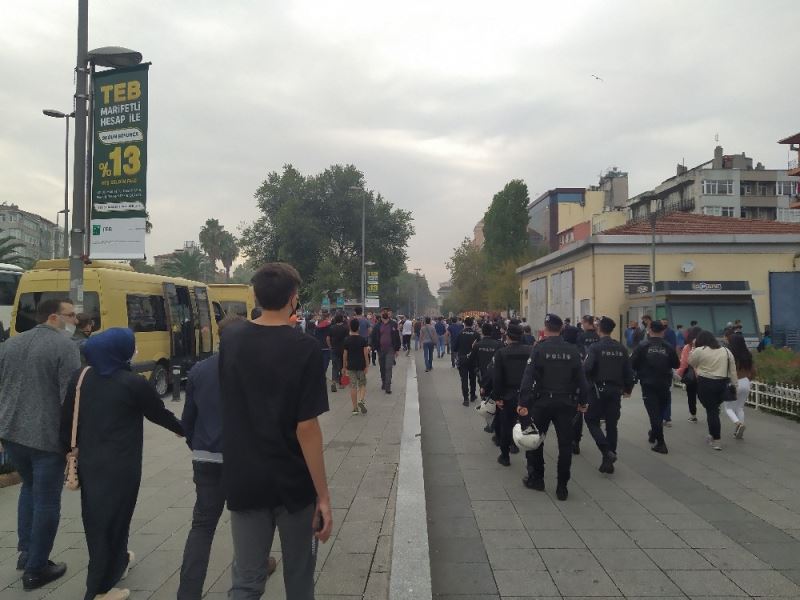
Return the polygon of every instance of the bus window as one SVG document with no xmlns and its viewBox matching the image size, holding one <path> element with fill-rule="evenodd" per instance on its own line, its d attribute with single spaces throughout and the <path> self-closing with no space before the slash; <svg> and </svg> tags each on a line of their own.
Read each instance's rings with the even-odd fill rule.
<svg viewBox="0 0 800 600">
<path fill-rule="evenodd" d="M 31 292 L 21 294 L 17 311 L 15 329 L 18 334 L 33 328 L 37 325 L 36 314 L 36 309 L 40 302 L 50 299 L 61 299 L 68 298 L 67 294 L 63 292 Z M 101 322 L 99 296 L 97 292 L 84 292 L 84 308 L 83 312 L 89 314 L 92 318 L 95 324 L 95 330 L 99 330 L 102 326 Z"/>
<path fill-rule="evenodd" d="M 13 306 L 15 297 L 21 274 L 17 273 L 0 272 L 0 306 Z"/>
<path fill-rule="evenodd" d="M 221 301 L 220 303 L 224 312 L 226 316 L 238 315 L 245 318 L 248 318 L 246 302 L 236 301 Z"/>
<path fill-rule="evenodd" d="M 143 332 L 166 331 L 168 330 L 164 305 L 164 297 L 156 295 L 132 295 L 130 294 L 126 296 L 126 300 L 128 319 L 128 327 L 135 332 Z"/>
</svg>

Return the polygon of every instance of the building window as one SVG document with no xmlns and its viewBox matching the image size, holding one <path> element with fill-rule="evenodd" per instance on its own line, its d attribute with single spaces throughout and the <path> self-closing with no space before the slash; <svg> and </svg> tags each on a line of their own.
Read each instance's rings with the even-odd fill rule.
<svg viewBox="0 0 800 600">
<path fill-rule="evenodd" d="M 757 195 L 762 196 L 767 196 L 771 195 L 771 187 L 766 183 L 757 183 Z"/>
<path fill-rule="evenodd" d="M 703 195 L 733 195 L 733 180 L 703 180 L 702 184 L 703 186 Z"/>
<path fill-rule="evenodd" d="M 777 208 L 777 221 L 782 222 L 796 223 L 800 223 L 800 209 L 784 208 Z"/>
<path fill-rule="evenodd" d="M 734 207 L 726 206 L 705 206 L 702 210 L 703 214 L 712 216 L 733 217 L 735 213 Z"/>
<path fill-rule="evenodd" d="M 752 184 L 748 183 L 742 183 L 740 186 L 740 194 L 744 196 L 751 196 L 753 193 L 753 188 Z"/>
<path fill-rule="evenodd" d="M 797 195 L 797 182 L 793 181 L 776 181 L 776 196 L 793 196 Z"/>
</svg>

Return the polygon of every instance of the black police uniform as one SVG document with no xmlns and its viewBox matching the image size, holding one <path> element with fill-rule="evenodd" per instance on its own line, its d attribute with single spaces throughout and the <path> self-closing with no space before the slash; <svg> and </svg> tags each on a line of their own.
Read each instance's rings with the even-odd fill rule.
<svg viewBox="0 0 800 600">
<path fill-rule="evenodd" d="M 502 409 L 498 408 L 497 415 L 498 437 L 502 457 L 508 458 L 512 442 L 512 436 L 513 428 L 517 421 L 517 411 L 519 392 L 525 370 L 533 349 L 532 346 L 511 341 L 508 345 L 498 350 L 494 355 L 492 375 L 492 398 L 496 401 L 502 401 L 504 405 Z"/>
<path fill-rule="evenodd" d="M 651 428 L 648 437 L 651 444 L 656 444 L 655 451 L 667 451 L 664 441 L 662 421 L 665 407 L 668 401 L 672 379 L 672 369 L 678 368 L 680 363 L 679 358 L 674 348 L 661 337 L 649 337 L 635 348 L 631 357 L 632 366 L 642 387 L 642 394 L 644 402 L 651 424 Z"/>
<path fill-rule="evenodd" d="M 484 336 L 475 345 L 472 351 L 475 362 L 478 384 L 482 390 L 486 390 L 491 386 L 492 370 L 492 360 L 496 352 L 504 346 L 501 341 L 489 336 Z"/>
<path fill-rule="evenodd" d="M 588 348 L 599 340 L 599 336 L 595 329 L 589 330 L 581 330 L 577 335 L 575 342 L 578 348 L 580 355 L 582 361 L 586 359 Z M 584 417 L 583 413 L 577 412 L 573 420 L 573 454 L 580 454 L 580 442 L 582 438 L 583 431 Z"/>
<path fill-rule="evenodd" d="M 555 427 L 559 448 L 557 470 L 559 487 L 563 486 L 566 493 L 566 484 L 569 479 L 572 456 L 572 423 L 579 404 L 585 406 L 588 396 L 588 387 L 577 347 L 565 341 L 559 335 L 546 338 L 535 345 L 525 370 L 520 391 L 519 405 L 528 409 L 530 417 L 540 432 L 546 434 L 551 422 Z M 544 470 L 543 445 L 536 450 L 526 452 L 528 476 L 524 481 L 526 486 L 544 490 L 543 480 Z"/>
<path fill-rule="evenodd" d="M 568 324 L 563 327 L 562 336 L 563 340 L 569 343 L 573 344 L 577 344 L 577 338 L 580 332 L 580 329 L 570 324 Z"/>
<path fill-rule="evenodd" d="M 469 405 L 469 401 L 476 401 L 476 374 L 475 363 L 469 357 L 474 344 L 479 338 L 478 334 L 471 328 L 466 326 L 456 337 L 453 347 L 453 352 L 457 354 L 459 375 L 461 379 L 461 387 L 464 406 Z"/>
<path fill-rule="evenodd" d="M 620 417 L 622 393 L 630 393 L 634 384 L 634 374 L 627 350 L 621 343 L 607 336 L 589 346 L 588 353 L 584 362 L 584 371 L 591 386 L 589 406 L 585 418 L 587 427 L 604 459 L 602 472 L 613 472 L 613 462 L 616 458 L 618 432 L 617 425 Z M 600 425 L 600 420 L 605 420 L 605 434 Z"/>
</svg>

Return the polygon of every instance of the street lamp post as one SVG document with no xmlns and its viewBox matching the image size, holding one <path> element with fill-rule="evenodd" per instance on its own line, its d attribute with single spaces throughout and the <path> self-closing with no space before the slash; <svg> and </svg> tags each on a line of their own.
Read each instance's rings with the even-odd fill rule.
<svg viewBox="0 0 800 600">
<path fill-rule="evenodd" d="M 422 268 L 415 268 L 415 293 L 414 312 L 414 316 L 418 318 L 418 306 L 419 278 L 419 274 Z"/>
<path fill-rule="evenodd" d="M 66 129 L 65 141 L 64 196 L 64 208 L 61 212 L 65 215 L 64 222 L 63 254 L 65 258 L 69 257 L 69 180 L 68 176 L 69 162 L 69 119 L 76 117 L 74 112 L 68 114 L 63 112 L 52 109 L 43 109 L 43 114 L 50 117 L 65 119 Z M 55 247 L 56 243 L 54 238 L 53 243 L 53 257 L 55 258 L 56 251 Z"/>
<path fill-rule="evenodd" d="M 74 105 L 75 132 L 74 141 L 73 192 L 70 265 L 70 295 L 78 312 L 83 311 L 83 291 L 84 263 L 86 251 L 86 226 L 88 189 L 86 172 L 87 166 L 87 105 L 90 98 L 89 89 L 89 67 L 102 66 L 114 68 L 132 66 L 140 63 L 143 57 L 139 52 L 121 47 L 104 47 L 88 52 L 88 0 L 78 0 L 78 14 L 75 100 Z"/>
</svg>

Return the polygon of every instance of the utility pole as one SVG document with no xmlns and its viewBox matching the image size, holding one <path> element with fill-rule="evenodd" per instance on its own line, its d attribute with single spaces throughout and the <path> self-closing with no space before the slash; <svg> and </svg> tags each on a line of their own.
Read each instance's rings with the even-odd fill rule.
<svg viewBox="0 0 800 600">
<path fill-rule="evenodd" d="M 76 61 L 76 90 L 74 98 L 75 130 L 74 140 L 73 195 L 71 241 L 71 253 L 69 258 L 70 274 L 70 297 L 74 303 L 77 312 L 83 312 L 83 281 L 85 237 L 86 193 L 86 143 L 88 84 L 88 0 L 78 0 L 77 56 Z"/>
<path fill-rule="evenodd" d="M 656 277 L 655 273 L 656 261 L 656 236 L 657 214 L 656 210 L 650 213 L 651 237 L 651 290 L 652 318 L 656 320 Z"/>
<path fill-rule="evenodd" d="M 414 316 L 417 317 L 419 316 L 418 306 L 419 284 L 420 275 L 419 274 L 421 270 L 420 268 L 415 268 L 415 295 L 414 312 Z"/>
</svg>

